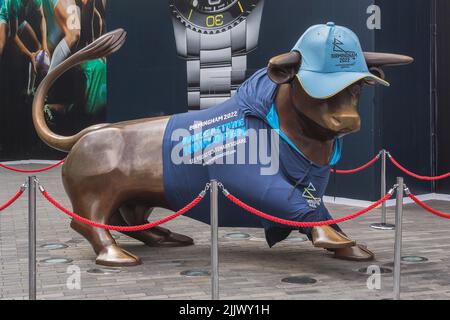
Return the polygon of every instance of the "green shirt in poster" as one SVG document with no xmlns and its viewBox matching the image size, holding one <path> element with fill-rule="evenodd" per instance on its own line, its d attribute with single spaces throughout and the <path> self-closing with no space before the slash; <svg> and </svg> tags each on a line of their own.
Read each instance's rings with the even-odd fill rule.
<svg viewBox="0 0 450 320">
<path fill-rule="evenodd" d="M 105 59 L 97 59 L 93 60 L 87 61 L 81 64 L 84 74 L 86 78 L 86 87 L 85 96 L 86 102 L 85 109 L 88 114 L 95 114 L 106 106 L 107 99 L 106 90 L 107 84 L 106 67 L 106 63 Z"/>
<path fill-rule="evenodd" d="M 1 10 L 6 12 L 6 15 L 9 22 L 14 21 L 18 21 L 19 25 L 25 21 L 27 17 L 31 15 L 42 7 L 42 0 L 1 0 L 5 2 L 4 3 Z"/>
<path fill-rule="evenodd" d="M 7 24 L 9 23 L 8 12 L 6 5 L 6 0 L 0 0 L 0 24 L 3 23 Z"/>
</svg>

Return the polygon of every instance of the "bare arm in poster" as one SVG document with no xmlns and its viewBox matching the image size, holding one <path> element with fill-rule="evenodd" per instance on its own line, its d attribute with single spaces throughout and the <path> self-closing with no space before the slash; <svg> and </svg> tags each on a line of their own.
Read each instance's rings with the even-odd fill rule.
<svg viewBox="0 0 450 320">
<path fill-rule="evenodd" d="M 32 50 L 28 49 L 26 45 L 24 44 L 19 35 L 18 28 L 19 30 L 19 23 L 18 19 L 14 19 L 14 21 L 10 21 L 10 26 L 12 26 L 11 30 L 12 38 L 14 39 L 14 43 L 16 44 L 20 51 L 22 53 L 29 58 L 32 64 L 34 72 L 36 72 L 36 63 L 35 59 L 38 52 L 39 51 L 33 52 Z"/>
<path fill-rule="evenodd" d="M 37 1 L 29 3 L 19 3 L 19 7 L 15 7 L 11 6 L 10 18 L 11 35 L 15 43 L 21 52 L 28 57 L 33 66 L 33 69 L 36 73 L 36 63 L 35 59 L 39 50 L 44 49 L 48 54 L 47 41 L 47 32 L 46 23 L 42 3 Z M 37 38 L 35 32 L 26 20 L 20 20 L 19 16 L 19 12 L 26 9 L 27 6 L 32 6 L 33 12 L 39 20 L 41 35 L 41 43 Z M 26 45 L 25 43 L 21 38 L 21 36 L 24 32 L 29 34 L 29 35 L 33 43 Z M 31 17 L 21 17 L 27 19 Z"/>
</svg>

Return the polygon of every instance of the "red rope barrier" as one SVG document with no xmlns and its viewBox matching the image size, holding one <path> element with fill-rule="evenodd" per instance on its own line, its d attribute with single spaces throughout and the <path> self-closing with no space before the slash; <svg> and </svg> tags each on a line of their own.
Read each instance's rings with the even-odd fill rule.
<svg viewBox="0 0 450 320">
<path fill-rule="evenodd" d="M 52 165 L 44 168 L 38 169 L 30 169 L 30 170 L 15 168 L 4 164 L 0 164 L 0 167 L 4 168 L 11 171 L 22 173 L 37 173 L 47 171 L 59 166 L 64 163 L 65 159 L 64 159 Z"/>
<path fill-rule="evenodd" d="M 300 222 L 287 220 L 272 216 L 268 214 L 262 212 L 244 203 L 226 191 L 224 191 L 225 196 L 232 202 L 238 206 L 251 213 L 270 221 L 289 226 L 296 227 L 315 227 L 329 225 L 337 224 L 343 222 L 356 218 L 374 209 L 391 198 L 393 194 L 393 190 L 391 190 L 386 196 L 370 206 L 369 207 L 351 215 L 342 218 L 331 220 L 319 222 Z"/>
<path fill-rule="evenodd" d="M 390 161 L 399 169 L 408 175 L 420 180 L 433 181 L 445 179 L 450 177 L 450 172 L 439 176 L 434 177 L 424 176 L 419 175 L 412 172 L 408 170 L 402 166 L 391 156 L 389 156 Z"/>
<path fill-rule="evenodd" d="M 415 196 L 414 195 L 409 193 L 408 196 L 410 198 L 417 204 L 427 211 L 435 215 L 446 219 L 450 219 L 450 214 L 444 213 L 436 210 L 430 207 L 420 200 Z"/>
<path fill-rule="evenodd" d="M 44 197 L 57 208 L 74 219 L 85 224 L 91 225 L 91 226 L 104 229 L 117 231 L 126 232 L 140 231 L 150 229 L 159 225 L 163 224 L 180 216 L 190 210 L 198 204 L 204 197 L 204 193 L 201 194 L 190 203 L 180 210 L 169 216 L 157 221 L 142 225 L 125 227 L 126 226 L 116 226 L 98 223 L 85 218 L 78 215 L 72 212 L 64 207 L 49 195 L 45 190 L 41 189 L 41 192 Z"/>
<path fill-rule="evenodd" d="M 20 187 L 22 188 L 18 191 L 16 193 L 13 197 L 4 204 L 0 206 L 0 211 L 2 211 L 6 209 L 10 206 L 24 193 L 25 189 L 24 187 Z"/>
<path fill-rule="evenodd" d="M 371 166 L 377 162 L 380 158 L 380 155 L 378 155 L 370 161 L 364 165 L 360 167 L 354 169 L 348 170 L 336 170 L 332 169 L 331 172 L 335 172 L 339 174 L 350 174 L 359 172 Z"/>
</svg>

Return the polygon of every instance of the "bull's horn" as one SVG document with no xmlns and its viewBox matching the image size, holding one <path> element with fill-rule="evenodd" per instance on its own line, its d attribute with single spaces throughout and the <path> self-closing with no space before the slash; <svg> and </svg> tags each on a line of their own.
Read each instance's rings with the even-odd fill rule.
<svg viewBox="0 0 450 320">
<path fill-rule="evenodd" d="M 368 66 L 371 67 L 393 66 L 406 65 L 411 63 L 415 60 L 413 58 L 405 55 L 392 54 L 388 53 L 368 52 L 363 52 Z"/>
</svg>

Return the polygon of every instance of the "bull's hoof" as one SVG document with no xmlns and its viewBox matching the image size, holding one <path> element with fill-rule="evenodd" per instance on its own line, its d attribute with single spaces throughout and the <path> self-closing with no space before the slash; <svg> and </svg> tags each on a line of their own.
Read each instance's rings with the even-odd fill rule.
<svg viewBox="0 0 450 320">
<path fill-rule="evenodd" d="M 369 250 L 366 246 L 359 244 L 349 248 L 336 249 L 332 250 L 335 252 L 334 258 L 344 260 L 361 262 L 366 261 L 370 261 L 374 260 L 375 256 L 373 252 Z"/>
<path fill-rule="evenodd" d="M 111 267 L 121 267 L 136 266 L 142 264 L 140 257 L 133 254 L 122 249 L 116 245 L 112 245 L 103 249 L 98 255 L 96 259 L 96 264 Z"/>
<path fill-rule="evenodd" d="M 318 248 L 333 249 L 348 248 L 353 246 L 357 243 L 352 240 L 342 233 L 337 231 L 329 226 L 324 226 L 320 227 L 314 227 L 312 230 L 312 241 L 314 246 Z"/>
</svg>

